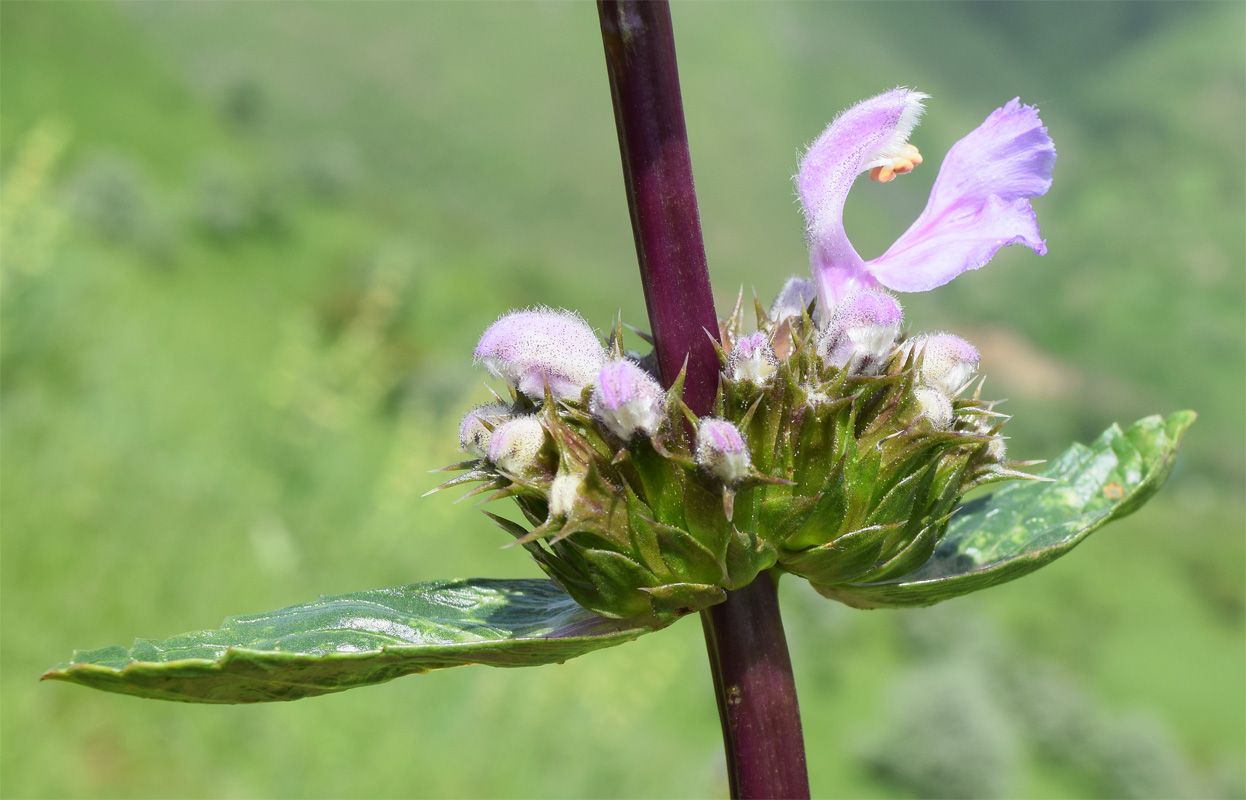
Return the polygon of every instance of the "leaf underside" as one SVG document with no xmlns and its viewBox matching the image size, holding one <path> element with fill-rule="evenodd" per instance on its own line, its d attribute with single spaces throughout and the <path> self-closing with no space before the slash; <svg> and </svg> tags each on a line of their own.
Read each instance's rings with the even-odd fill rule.
<svg viewBox="0 0 1246 800">
<path fill-rule="evenodd" d="M 42 678 L 72 682 L 98 689 L 149 698 L 202 703 L 246 703 L 298 699 L 387 681 L 404 675 L 469 664 L 515 667 L 554 663 L 632 640 L 653 629 L 602 617 L 584 609 L 550 581 L 534 579 L 508 580 L 468 579 L 425 583 L 332 596 L 267 613 L 226 619 L 220 629 L 183 634 L 161 641 L 138 638 L 130 649 L 118 646 L 75 652 L 72 661 L 48 671 Z"/>
<path fill-rule="evenodd" d="M 860 608 L 925 606 L 1015 579 L 1063 555 L 1096 529 L 1137 509 L 1161 487 L 1170 472 L 1182 437 L 1197 415 L 1187 410 L 1167 417 L 1147 417 L 1125 431 L 1114 425 L 1090 446 L 1075 444 L 1040 473 L 1052 481 L 1011 483 L 989 496 L 966 503 L 952 519 L 942 542 L 931 559 L 918 570 L 892 580 L 874 583 L 816 587 L 825 595 Z"/>
</svg>

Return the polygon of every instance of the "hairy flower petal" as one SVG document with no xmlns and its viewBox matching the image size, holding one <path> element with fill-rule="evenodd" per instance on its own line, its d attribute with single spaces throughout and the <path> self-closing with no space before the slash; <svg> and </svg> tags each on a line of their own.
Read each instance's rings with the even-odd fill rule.
<svg viewBox="0 0 1246 800">
<path fill-rule="evenodd" d="M 802 160 L 796 180 L 798 194 L 805 214 L 813 274 L 818 292 L 818 316 L 823 323 L 833 307 L 851 291 L 877 287 L 878 283 L 863 267 L 863 262 L 847 238 L 842 221 L 845 200 L 856 177 L 871 168 L 889 163 L 903 151 L 909 135 L 921 117 L 924 94 L 901 87 L 861 102 L 842 112 L 810 147 Z"/>
<path fill-rule="evenodd" d="M 589 403 L 590 413 L 616 435 L 625 440 L 632 438 L 637 432 L 649 437 L 658 431 L 663 419 L 664 393 L 659 383 L 646 371 L 628 359 L 617 359 L 609 362 L 601 369 Z"/>
<path fill-rule="evenodd" d="M 992 113 L 980 126 L 952 147 L 944 160 L 925 210 L 908 230 L 881 257 L 865 263 L 864 269 L 881 284 L 896 291 L 926 291 L 945 283 L 965 271 L 985 265 L 1000 247 L 1022 243 L 1041 256 L 1047 251 L 1028 199 L 1047 192 L 1056 157 L 1054 146 L 1034 107 L 1021 105 L 1018 98 Z"/>
<path fill-rule="evenodd" d="M 698 465 L 707 469 L 728 484 L 735 484 L 750 473 L 751 461 L 747 445 L 739 429 L 728 420 L 716 417 L 709 417 L 701 419 L 698 427 L 696 440 L 695 459 Z"/>
<path fill-rule="evenodd" d="M 459 430 L 460 448 L 473 457 L 480 458 L 486 457 L 493 430 L 509 418 L 511 411 L 509 406 L 499 403 L 494 403 L 475 407 L 468 411 L 462 419 Z"/>
<path fill-rule="evenodd" d="M 977 350 L 967 341 L 952 334 L 939 332 L 920 335 L 905 342 L 903 348 L 906 354 L 916 348 L 922 352 L 922 362 L 920 378 L 923 383 L 951 397 L 955 397 L 972 379 L 978 368 L 980 356 Z"/>
<path fill-rule="evenodd" d="M 487 459 L 499 468 L 508 472 L 518 474 L 535 463 L 546 440 L 545 430 L 540 421 L 534 414 L 514 418 L 504 422 L 495 429 L 488 444 Z"/>
<path fill-rule="evenodd" d="M 918 386 L 913 389 L 913 395 L 919 406 L 921 416 L 926 417 L 936 428 L 943 429 L 950 427 L 954 419 L 954 411 L 953 406 L 949 398 L 939 390 L 928 386 Z"/>
<path fill-rule="evenodd" d="M 800 319 L 802 313 L 817 296 L 817 289 L 811 280 L 793 276 L 787 280 L 777 295 L 770 308 L 768 315 L 771 321 L 777 323 L 790 318 Z"/>
<path fill-rule="evenodd" d="M 773 347 L 765 334 L 759 331 L 740 338 L 736 343 L 729 356 L 725 372 L 732 381 L 746 381 L 760 386 L 768 384 L 779 363 Z"/>
<path fill-rule="evenodd" d="M 902 308 L 893 296 L 881 290 L 871 290 L 851 294 L 838 305 L 817 342 L 817 352 L 828 365 L 858 373 L 870 372 L 891 352 L 903 321 Z"/>
<path fill-rule="evenodd" d="M 562 399 L 578 399 L 582 390 L 593 383 L 605 360 L 605 351 L 595 332 L 578 314 L 567 310 L 538 309 L 508 313 L 490 326 L 482 336 L 474 354 L 476 362 L 483 364 L 495 377 L 501 378 L 524 394 L 535 399 L 543 398 L 546 383 L 554 397 Z"/>
</svg>

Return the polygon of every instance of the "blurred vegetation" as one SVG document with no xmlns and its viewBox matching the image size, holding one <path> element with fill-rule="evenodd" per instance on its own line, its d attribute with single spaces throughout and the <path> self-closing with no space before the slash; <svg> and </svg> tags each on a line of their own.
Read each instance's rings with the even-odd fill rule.
<svg viewBox="0 0 1246 800">
<path fill-rule="evenodd" d="M 457 415 L 487 395 L 468 356 L 478 333 L 504 309 L 538 303 L 578 308 L 597 325 L 645 319 L 593 6 L 588 4 L 129 4 L 0 3 L 0 399 L 3 403 L 0 688 L 0 795 L 16 797 L 725 796 L 721 743 L 699 629 L 691 621 L 634 644 L 542 670 L 457 669 L 289 705 L 219 709 L 148 703 L 34 680 L 71 650 L 213 626 L 226 614 L 257 612 L 331 593 L 453 576 L 535 576 L 538 571 L 473 509 L 420 495 L 436 482 L 427 469 L 455 460 Z M 855 797 L 1243 797 L 1246 742 L 1246 490 L 1245 7 L 1234 2 L 1086 4 L 687 4 L 674 9 L 688 122 L 713 280 L 723 308 L 741 284 L 767 299 L 807 261 L 789 179 L 799 152 L 842 106 L 901 83 L 934 95 L 915 137 L 928 163 L 901 182 L 856 187 L 847 221 L 864 256 L 879 254 L 920 212 L 943 151 L 1015 94 L 1040 105 L 1060 155 L 1053 191 L 1035 203 L 1051 254 L 1004 251 L 988 268 L 905 302 L 914 327 L 952 329 L 981 345 L 988 390 L 1010 398 L 1012 454 L 1040 459 L 1117 421 L 1190 406 L 1202 414 L 1170 485 L 1153 504 L 1032 578 L 926 611 L 860 613 L 823 600 L 792 580 L 783 587 L 816 796 Z"/>
</svg>

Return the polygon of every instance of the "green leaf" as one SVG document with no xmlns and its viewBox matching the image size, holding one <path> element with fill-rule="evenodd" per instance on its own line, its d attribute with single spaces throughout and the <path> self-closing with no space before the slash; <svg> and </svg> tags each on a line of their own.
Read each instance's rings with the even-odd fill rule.
<svg viewBox="0 0 1246 800">
<path fill-rule="evenodd" d="M 298 699 L 387 681 L 404 675 L 469 664 L 516 667 L 558 662 L 629 641 L 656 628 L 598 616 L 584 609 L 551 581 L 467 579 L 425 583 L 332 596 L 269 613 L 225 619 L 220 629 L 183 634 L 161 641 L 138 638 L 129 650 L 118 645 L 74 653 L 72 661 L 48 671 L 42 678 L 68 681 L 103 690 L 156 699 L 210 703 L 246 703 Z"/>
<path fill-rule="evenodd" d="M 1170 473 L 1182 436 L 1197 416 L 1193 411 L 1182 411 L 1165 418 L 1147 417 L 1125 431 L 1114 425 L 1089 447 L 1076 443 L 1041 474 L 1051 481 L 1011 483 L 992 495 L 966 503 L 951 520 L 945 536 L 932 557 L 916 571 L 891 580 L 862 584 L 814 585 L 824 595 L 861 608 L 925 606 L 1011 580 L 1028 573 L 1063 555 L 1099 527 L 1135 511 L 1160 488 Z"/>
</svg>

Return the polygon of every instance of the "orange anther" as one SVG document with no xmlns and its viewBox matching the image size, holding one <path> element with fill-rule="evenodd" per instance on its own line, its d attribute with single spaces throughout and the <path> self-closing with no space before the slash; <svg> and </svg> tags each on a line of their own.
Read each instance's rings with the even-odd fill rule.
<svg viewBox="0 0 1246 800">
<path fill-rule="evenodd" d="M 916 147 L 910 144 L 904 144 L 897 156 L 890 159 L 888 164 L 870 169 L 870 176 L 872 180 L 884 183 L 891 181 L 897 175 L 906 174 L 912 171 L 914 167 L 922 163 L 922 157 Z"/>
</svg>

